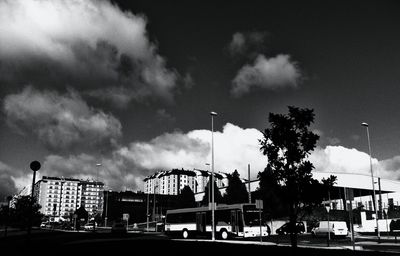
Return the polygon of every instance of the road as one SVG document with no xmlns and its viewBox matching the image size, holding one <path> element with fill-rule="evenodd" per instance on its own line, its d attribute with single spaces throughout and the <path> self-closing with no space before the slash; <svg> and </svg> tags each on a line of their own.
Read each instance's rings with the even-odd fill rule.
<svg viewBox="0 0 400 256">
<path fill-rule="evenodd" d="M 68 255 L 86 253 L 91 253 L 91 255 L 113 255 L 124 252 L 142 252 L 153 256 L 155 252 L 170 252 L 176 255 L 189 255 L 195 252 L 202 252 L 202 254 L 213 254 L 218 251 L 225 253 L 230 253 L 245 252 L 251 254 L 267 253 L 271 255 L 347 255 L 393 255 L 400 252 L 400 244 L 386 242 L 378 244 L 372 237 L 360 238 L 356 241 L 357 251 L 354 252 L 349 249 L 350 242 L 349 238 L 332 240 L 330 249 L 326 249 L 326 240 L 322 238 L 314 238 L 307 234 L 299 236 L 299 249 L 293 250 L 289 245 L 289 236 L 272 236 L 264 238 L 263 244 L 259 242 L 259 238 L 247 239 L 236 239 L 229 241 L 220 241 L 212 242 L 208 239 L 195 239 L 191 240 L 171 239 L 162 233 L 150 233 L 134 232 L 126 234 L 113 234 L 108 230 L 99 230 L 96 232 L 65 232 L 53 230 L 34 230 L 30 239 L 28 241 L 26 235 L 20 232 L 13 235 L 11 231 L 7 238 L 0 237 L 0 247 L 2 251 L 11 251 L 15 255 L 26 255 L 30 253 L 38 251 L 42 255 L 55 255 L 64 254 Z M 372 249 L 376 251 L 368 251 Z"/>
</svg>

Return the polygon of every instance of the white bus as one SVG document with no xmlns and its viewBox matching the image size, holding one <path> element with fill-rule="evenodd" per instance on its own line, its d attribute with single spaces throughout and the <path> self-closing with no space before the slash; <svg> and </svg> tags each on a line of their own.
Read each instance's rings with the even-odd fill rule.
<svg viewBox="0 0 400 256">
<path fill-rule="evenodd" d="M 218 205 L 215 210 L 215 229 L 216 237 L 223 239 L 226 239 L 230 236 L 249 237 L 260 236 L 260 228 L 259 211 L 256 207 L 256 204 L 246 204 Z M 212 213 L 209 207 L 199 207 L 195 208 L 188 208 L 168 210 L 166 214 L 165 225 L 165 230 L 168 235 L 179 234 L 186 239 L 186 238 L 200 234 L 207 234 L 211 233 L 211 218 Z M 262 236 L 268 236 L 270 233 L 270 228 L 262 218 L 261 232 Z"/>
</svg>

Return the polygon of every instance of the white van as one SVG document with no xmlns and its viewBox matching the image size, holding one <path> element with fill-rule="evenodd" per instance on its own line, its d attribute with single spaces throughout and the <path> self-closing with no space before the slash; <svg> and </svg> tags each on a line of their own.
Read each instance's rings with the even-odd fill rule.
<svg viewBox="0 0 400 256">
<path fill-rule="evenodd" d="M 328 232 L 330 232 L 331 236 L 331 237 L 338 236 L 347 236 L 348 234 L 348 230 L 347 225 L 345 221 L 330 221 L 329 224 L 330 227 L 328 229 L 328 221 L 320 221 L 317 225 L 317 226 L 313 228 L 311 232 L 313 236 L 327 236 Z"/>
</svg>

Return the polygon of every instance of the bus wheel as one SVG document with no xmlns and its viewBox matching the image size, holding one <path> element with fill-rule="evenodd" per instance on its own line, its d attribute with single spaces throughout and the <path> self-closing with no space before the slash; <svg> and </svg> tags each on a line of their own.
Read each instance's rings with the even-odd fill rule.
<svg viewBox="0 0 400 256">
<path fill-rule="evenodd" d="M 182 236 L 185 240 L 186 239 L 189 237 L 189 233 L 187 229 L 184 229 L 182 232 Z"/>
<path fill-rule="evenodd" d="M 222 233 L 220 235 L 223 240 L 226 240 L 228 237 L 228 233 L 226 229 L 222 229 L 220 232 Z"/>
</svg>

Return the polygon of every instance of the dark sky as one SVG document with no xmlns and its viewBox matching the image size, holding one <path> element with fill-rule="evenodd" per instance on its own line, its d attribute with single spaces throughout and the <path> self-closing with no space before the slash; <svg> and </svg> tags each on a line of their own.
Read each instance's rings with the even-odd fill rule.
<svg viewBox="0 0 400 256">
<path fill-rule="evenodd" d="M 369 122 L 373 155 L 378 161 L 394 160 L 391 171 L 397 171 L 396 160 L 400 149 L 399 115 L 400 73 L 400 5 L 394 1 L 265 1 L 147 1 L 114 1 L 112 6 L 107 1 L 87 2 L 102 11 L 94 13 L 78 4 L 69 10 L 68 3 L 60 4 L 59 13 L 52 8 L 52 4 L 33 4 L 29 9 L 23 1 L 2 6 L 7 15 L 0 18 L 0 28 L 9 32 L 0 41 L 0 93 L 2 105 L 0 132 L 0 161 L 5 175 L 23 183 L 27 167 L 33 158 L 48 164 L 47 173 L 74 175 L 94 172 L 93 162 L 103 161 L 117 178 L 124 177 L 136 186 L 114 181 L 114 187 L 137 187 L 140 179 L 163 164 L 150 167 L 144 161 L 149 146 L 154 156 L 166 154 L 178 155 L 182 146 L 188 156 L 194 151 L 209 153 L 209 145 L 186 140 L 192 130 L 210 129 L 210 111 L 216 111 L 215 130 L 222 132 L 226 124 L 230 123 L 243 130 L 253 128 L 262 130 L 268 126 L 268 112 L 285 113 L 288 105 L 314 109 L 316 115 L 313 129 L 322 136 L 317 146 L 322 150 L 329 146 L 350 150 L 354 149 L 364 156 L 367 151 L 366 131 L 361 122 Z M 246 91 L 234 92 L 235 83 Z M 178 143 L 175 136 L 182 138 L 184 147 Z M 107 125 L 103 128 L 97 120 L 104 121 Z M 179 167 L 186 167 L 184 163 L 174 163 Z M 71 107 L 72 118 L 66 116 Z M 202 166 L 207 158 L 199 160 Z M 138 28 L 129 30 L 134 23 Z"/>
<path fill-rule="evenodd" d="M 170 127 L 154 127 L 150 132 L 146 129 L 139 129 L 137 121 L 132 129 L 148 139 L 168 129 L 178 128 L 184 131 L 209 127 L 207 112 L 212 109 L 221 113 L 220 127 L 227 122 L 232 122 L 242 127 L 254 127 L 261 130 L 266 126 L 268 112 L 286 112 L 286 105 L 292 105 L 313 108 L 316 114 L 316 128 L 322 131 L 326 136 L 339 138 L 342 145 L 366 150 L 365 131 L 359 124 L 364 121 L 370 124 L 371 139 L 375 154 L 379 158 L 388 158 L 398 154 L 399 143 L 397 139 L 400 135 L 397 128 L 400 124 L 395 117 L 399 110 L 398 102 L 400 74 L 397 69 L 400 65 L 399 4 L 392 1 L 354 1 L 350 2 L 332 1 L 256 1 L 249 3 L 237 0 L 232 3 L 196 2 L 135 1 L 133 6 L 120 5 L 138 14 L 145 14 L 149 21 L 148 26 L 150 37 L 157 41 L 160 54 L 166 57 L 168 64 L 183 73 L 190 72 L 196 84 L 192 89 L 177 95 L 176 104 L 164 107 L 177 119 L 175 125 Z M 289 54 L 299 65 L 304 78 L 297 89 L 293 90 L 253 92 L 239 99 L 233 99 L 229 94 L 231 82 L 239 68 L 244 64 L 243 60 L 232 59 L 226 49 L 235 32 L 259 31 L 268 33 L 262 53 L 271 57 L 281 53 Z M 358 134 L 362 139 L 356 142 L 350 138 Z"/>
</svg>

